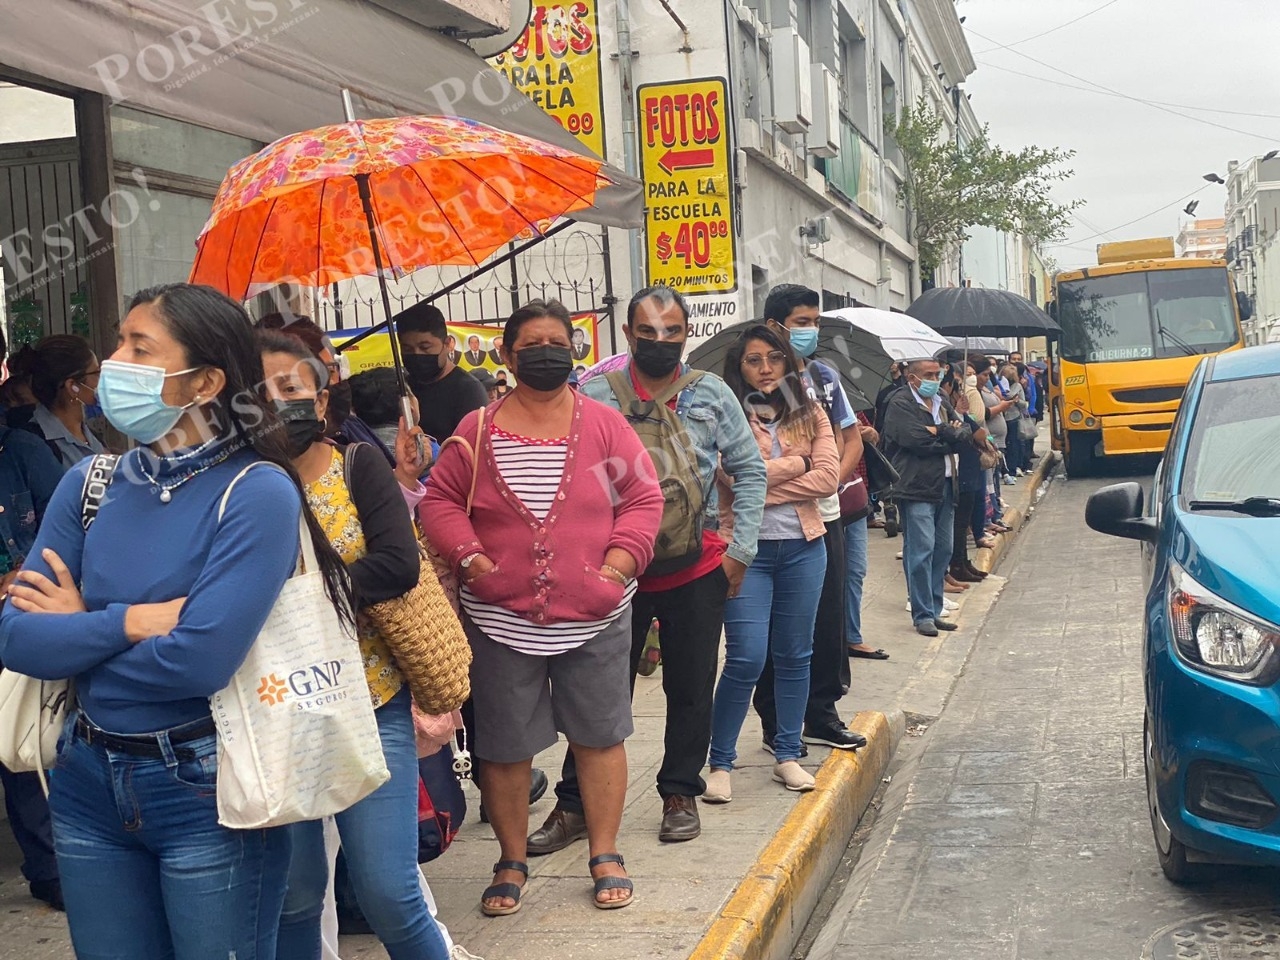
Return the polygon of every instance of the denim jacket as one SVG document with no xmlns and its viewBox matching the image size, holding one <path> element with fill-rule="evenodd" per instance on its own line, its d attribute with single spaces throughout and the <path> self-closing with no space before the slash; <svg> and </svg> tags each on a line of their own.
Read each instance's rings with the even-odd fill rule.
<svg viewBox="0 0 1280 960">
<path fill-rule="evenodd" d="M 0 534 L 12 568 L 16 568 L 24 562 L 35 541 L 37 531 L 45 510 L 64 471 L 46 444 L 33 434 L 25 430 L 0 427 Z"/>
<path fill-rule="evenodd" d="M 677 399 L 676 411 L 696 452 L 702 481 L 705 507 L 704 528 L 717 531 L 720 526 L 716 475 L 718 465 L 733 481 L 736 520 L 727 554 L 748 566 L 756 557 L 759 527 L 764 508 L 767 485 L 765 465 L 741 404 L 722 379 L 712 373 L 705 373 L 701 378 L 681 391 Z M 584 395 L 620 410 L 621 406 L 604 376 L 596 376 L 581 386 Z M 680 376 L 692 369 L 686 364 L 681 364 Z M 630 362 L 622 368 L 627 377 L 631 375 Z"/>
</svg>

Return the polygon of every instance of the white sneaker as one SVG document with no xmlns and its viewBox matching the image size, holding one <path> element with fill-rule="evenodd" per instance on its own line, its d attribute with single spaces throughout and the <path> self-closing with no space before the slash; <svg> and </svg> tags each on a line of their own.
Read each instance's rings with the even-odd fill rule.
<svg viewBox="0 0 1280 960">
<path fill-rule="evenodd" d="M 459 944 L 455 944 L 450 953 L 450 960 L 483 960 L 483 959 L 471 953 Z"/>
<path fill-rule="evenodd" d="M 705 779 L 706 787 L 701 798 L 705 804 L 725 804 L 731 802 L 731 775 L 729 770 L 712 769 Z"/>
<path fill-rule="evenodd" d="M 939 619 L 951 620 L 955 616 L 956 610 L 944 607 L 943 612 L 939 615 Z"/>
<path fill-rule="evenodd" d="M 945 612 L 951 612 L 959 610 L 959 604 L 944 597 L 943 603 Z"/>
<path fill-rule="evenodd" d="M 798 762 L 794 760 L 776 764 L 772 776 L 774 781 L 784 784 L 787 790 L 795 792 L 803 792 L 812 791 L 816 785 L 814 777 L 801 767 Z"/>
<path fill-rule="evenodd" d="M 1016 485 L 1016 481 L 1013 477 L 1006 475 L 1003 479 L 1003 483 L 1006 485 Z"/>
<path fill-rule="evenodd" d="M 899 560 L 903 559 L 903 553 L 904 552 L 900 551 L 896 553 L 895 558 Z"/>
</svg>

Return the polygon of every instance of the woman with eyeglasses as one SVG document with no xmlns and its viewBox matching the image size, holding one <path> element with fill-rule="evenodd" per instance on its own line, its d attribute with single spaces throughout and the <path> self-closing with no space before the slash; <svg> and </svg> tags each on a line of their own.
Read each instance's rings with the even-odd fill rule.
<svg viewBox="0 0 1280 960">
<path fill-rule="evenodd" d="M 103 443 L 86 425 L 86 407 L 97 404 L 96 391 L 100 368 L 99 360 L 82 337 L 67 334 L 47 336 L 35 344 L 23 347 L 9 362 L 14 376 L 26 378 L 37 402 L 30 412 L 30 419 L 22 424 L 15 422 L 14 411 L 10 413 L 10 426 L 20 425 L 43 438 L 64 469 L 69 469 L 87 457 L 106 451 Z"/>
<path fill-rule="evenodd" d="M 800 365 L 790 347 L 769 326 L 752 326 L 730 347 L 725 360 L 724 379 L 741 401 L 767 468 L 768 486 L 756 558 L 747 570 L 739 593 L 725 607 L 726 661 L 714 698 L 710 766 L 704 802 L 721 804 L 731 799 L 730 773 L 737 757 L 736 743 L 767 654 L 773 659 L 777 719 L 773 779 L 794 792 L 813 790 L 815 778 L 800 766 L 802 725 L 808 696 L 814 625 L 826 567 L 825 526 L 819 514 L 818 499 L 835 494 L 839 480 L 839 458 L 831 424 L 818 402 L 804 389 Z M 722 482 L 721 499 L 725 530 L 733 524 L 732 489 Z"/>
</svg>

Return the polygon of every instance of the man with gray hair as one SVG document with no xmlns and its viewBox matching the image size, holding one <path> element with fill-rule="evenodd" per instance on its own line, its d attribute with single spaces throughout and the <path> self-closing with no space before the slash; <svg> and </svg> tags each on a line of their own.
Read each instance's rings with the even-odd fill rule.
<svg viewBox="0 0 1280 960">
<path fill-rule="evenodd" d="M 940 392 L 940 364 L 933 359 L 916 360 L 906 365 L 906 386 L 888 399 L 884 420 L 885 451 L 901 476 L 893 491 L 899 509 L 904 539 L 903 558 L 913 622 L 918 633 L 934 638 L 940 631 L 956 630 L 956 625 L 943 619 L 945 577 L 952 554 L 956 486 L 959 474 L 957 453 L 962 444 L 969 441 L 970 431 Z"/>
</svg>

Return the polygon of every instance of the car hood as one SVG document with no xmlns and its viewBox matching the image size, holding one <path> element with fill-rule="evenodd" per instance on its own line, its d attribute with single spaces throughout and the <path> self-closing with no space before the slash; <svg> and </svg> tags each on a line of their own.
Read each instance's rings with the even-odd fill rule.
<svg viewBox="0 0 1280 960">
<path fill-rule="evenodd" d="M 1171 556 L 1195 580 L 1224 599 L 1269 622 L 1280 625 L 1280 565 L 1276 561 L 1276 545 L 1280 540 L 1280 518 L 1180 512 L 1176 516 L 1176 526 L 1171 545 Z"/>
</svg>

